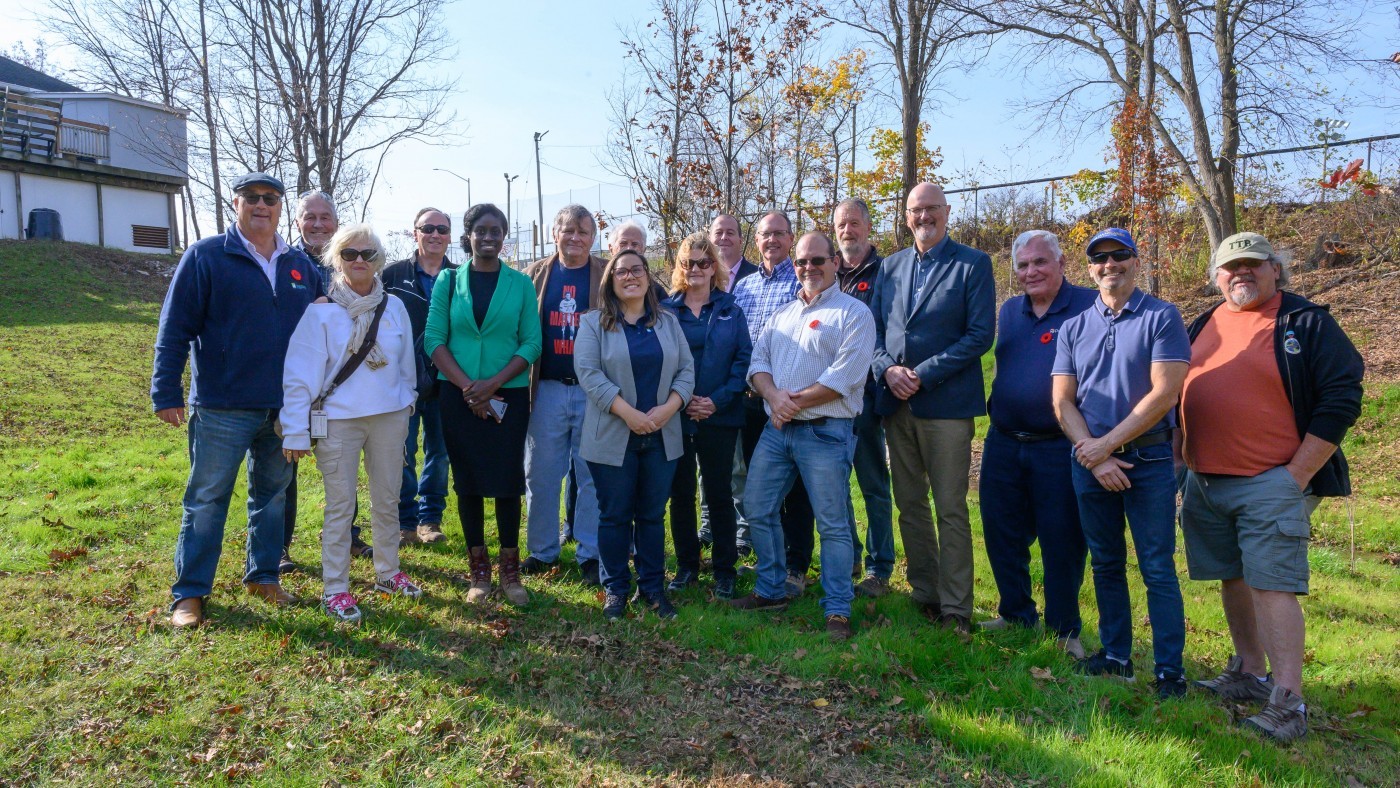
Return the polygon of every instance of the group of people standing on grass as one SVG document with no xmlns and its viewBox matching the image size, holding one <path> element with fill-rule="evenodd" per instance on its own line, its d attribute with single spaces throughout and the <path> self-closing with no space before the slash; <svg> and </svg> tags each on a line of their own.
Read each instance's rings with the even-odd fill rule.
<svg viewBox="0 0 1400 788">
<path fill-rule="evenodd" d="M 603 587 L 603 616 L 617 621 L 632 607 L 674 619 L 672 596 L 699 584 L 703 544 L 711 545 L 713 596 L 743 611 L 779 611 L 805 592 L 816 552 L 827 636 L 849 639 L 853 597 L 887 595 L 895 565 L 892 503 L 897 503 L 912 600 L 933 625 L 968 634 L 973 628 L 973 553 L 967 500 L 975 417 L 989 415 L 979 490 L 985 545 L 1001 600 L 985 630 L 1040 626 L 1030 570 L 1032 543 L 1041 542 L 1045 622 L 1081 673 L 1133 680 L 1133 626 L 1126 574 L 1130 531 L 1150 615 L 1156 693 L 1164 699 L 1186 694 L 1184 609 L 1173 560 L 1179 516 L 1191 578 L 1218 581 L 1235 653 L 1219 676 L 1195 684 L 1226 698 L 1264 702 L 1244 724 L 1284 741 L 1307 732 L 1301 684 L 1309 518 L 1318 497 L 1350 493 L 1340 442 L 1359 414 L 1363 362 L 1328 310 L 1286 290 L 1289 263 L 1260 235 L 1240 232 L 1215 250 L 1209 275 L 1225 299 L 1187 327 L 1176 308 L 1137 289 L 1138 251 L 1130 232 L 1108 227 L 1084 247 L 1094 290 L 1070 284 L 1058 237 L 1041 229 L 1022 233 L 1010 251 L 1021 292 L 998 307 L 991 258 L 948 237 L 949 204 L 938 185 L 918 184 L 904 206 L 914 245 L 882 260 L 871 242 L 871 212 L 858 198 L 839 202 L 831 218 L 835 238 L 814 231 L 795 238 L 789 217 L 770 211 L 753 226 L 758 263 L 747 261 L 740 221 L 727 214 L 680 241 L 667 287 L 647 265 L 645 228 L 632 222 L 613 231 L 607 260 L 591 253 L 598 226 L 588 209 L 571 204 L 554 218 L 555 254 L 518 271 L 500 262 L 507 218 L 492 204 L 470 207 L 459 238 L 471 261 L 456 267 L 445 258 L 453 220 L 431 207 L 414 218 L 415 255 L 385 267 L 385 251 L 369 225 L 338 226 L 330 196 L 309 192 L 296 205 L 300 242 L 292 247 L 276 233 L 285 189 L 274 177 L 252 172 L 233 183 L 234 226 L 187 249 L 162 308 L 151 394 L 158 416 L 176 427 L 188 420 L 191 468 L 177 548 L 172 621 L 179 628 L 203 622 L 237 471 L 247 456 L 249 524 L 245 590 L 276 605 L 294 602 L 277 579 L 290 565 L 296 462 L 311 453 L 326 485 L 322 551 L 325 611 L 344 622 L 362 615 L 348 580 L 352 555 L 372 555 L 378 592 L 417 598 L 424 590 L 400 568 L 399 544 L 439 542 L 449 468 L 468 552 L 470 603 L 491 596 L 493 567 L 485 542 L 486 499 L 495 508 L 500 593 L 513 605 L 529 603 L 521 574 L 557 577 L 562 543 L 572 537 L 582 581 Z M 1080 642 L 1079 592 L 1090 558 L 1102 647 L 1090 656 Z M 371 544 L 353 533 L 361 458 L 370 482 Z M 664 529 L 668 507 L 678 570 L 667 582 Z M 862 541 L 850 492 L 853 469 L 868 517 Z M 562 534 L 559 502 L 567 479 L 578 497 Z M 995 345 L 996 374 L 986 398 L 981 357 Z M 739 571 L 752 553 L 753 590 L 738 594 Z M 192 367 L 188 414 L 181 380 L 188 359 Z M 528 557 L 520 555 L 522 497 Z"/>
</svg>

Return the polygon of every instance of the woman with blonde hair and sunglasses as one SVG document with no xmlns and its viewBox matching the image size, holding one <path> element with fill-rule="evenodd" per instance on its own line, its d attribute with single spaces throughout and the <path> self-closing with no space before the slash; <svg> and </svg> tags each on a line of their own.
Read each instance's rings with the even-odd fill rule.
<svg viewBox="0 0 1400 788">
<path fill-rule="evenodd" d="M 327 290 L 329 302 L 308 307 L 291 337 L 284 369 L 284 404 L 280 414 L 284 452 L 290 461 L 313 453 L 326 486 L 322 547 L 324 606 L 329 615 L 345 623 L 358 623 L 362 614 L 349 586 L 352 524 L 361 454 L 369 480 L 376 592 L 419 598 L 423 590 L 400 570 L 398 503 L 409 417 L 417 395 L 413 335 L 408 313 L 399 299 L 386 293 L 378 274 L 385 262 L 382 244 L 367 223 L 342 227 L 327 244 L 322 257 L 335 268 Z"/>
</svg>

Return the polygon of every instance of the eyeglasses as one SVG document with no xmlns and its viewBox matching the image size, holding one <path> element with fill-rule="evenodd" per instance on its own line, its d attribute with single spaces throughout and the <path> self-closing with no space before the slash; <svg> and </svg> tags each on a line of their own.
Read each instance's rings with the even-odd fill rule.
<svg viewBox="0 0 1400 788">
<path fill-rule="evenodd" d="M 790 235 L 789 231 L 783 230 L 785 231 L 759 231 L 757 234 L 760 239 L 766 240 L 784 236 Z"/>
<path fill-rule="evenodd" d="M 944 204 L 930 206 L 914 207 L 907 208 L 906 211 L 909 215 L 917 217 L 927 214 L 936 214 L 939 210 L 948 208 L 949 206 Z"/>
<path fill-rule="evenodd" d="M 358 258 L 368 262 L 372 262 L 377 259 L 379 252 L 375 249 L 360 249 L 346 248 L 339 251 L 340 257 L 344 262 L 352 262 Z"/>
<path fill-rule="evenodd" d="M 643 267 L 634 267 L 614 269 L 614 278 L 621 279 L 644 278 L 647 274 L 647 269 Z"/>
<path fill-rule="evenodd" d="M 248 205 L 256 205 L 261 200 L 265 206 L 273 206 L 279 204 L 282 199 L 282 195 L 271 193 L 264 193 L 260 194 L 248 192 L 240 192 L 239 195 Z"/>
<path fill-rule="evenodd" d="M 1252 270 L 1259 268 L 1266 261 L 1257 259 L 1249 259 L 1238 259 L 1229 261 L 1218 266 L 1219 270 L 1223 270 L 1233 274 L 1241 268 Z"/>
<path fill-rule="evenodd" d="M 425 235 L 429 235 L 435 233 L 446 236 L 450 234 L 451 230 L 450 225 L 436 224 L 426 224 L 421 226 L 417 227 L 418 231 Z"/>
<path fill-rule="evenodd" d="M 700 259 L 693 259 L 682 261 L 682 265 L 691 270 L 698 269 L 703 270 L 707 270 L 711 268 L 712 262 L 709 258 L 702 258 Z"/>
<path fill-rule="evenodd" d="M 798 258 L 793 260 L 794 268 L 801 267 L 823 267 L 833 258 L 827 257 L 814 257 L 810 258 Z"/>
<path fill-rule="evenodd" d="M 1136 253 L 1128 249 L 1119 249 L 1109 251 L 1092 253 L 1088 254 L 1088 258 L 1091 263 L 1098 264 L 1105 264 L 1110 258 L 1115 261 L 1119 262 L 1123 262 L 1136 256 Z"/>
</svg>

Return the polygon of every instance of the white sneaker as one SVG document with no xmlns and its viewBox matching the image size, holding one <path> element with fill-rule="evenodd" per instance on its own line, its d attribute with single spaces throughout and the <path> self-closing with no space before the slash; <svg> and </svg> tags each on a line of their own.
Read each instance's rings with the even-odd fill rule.
<svg viewBox="0 0 1400 788">
<path fill-rule="evenodd" d="M 324 597 L 323 604 L 327 614 L 343 623 L 358 624 L 361 619 L 361 612 L 358 607 L 356 598 L 347 591 Z"/>
<path fill-rule="evenodd" d="M 381 580 L 376 582 L 375 591 L 389 595 L 400 594 L 412 599 L 419 599 L 423 594 L 423 590 L 403 572 L 399 572 L 387 581 Z"/>
</svg>

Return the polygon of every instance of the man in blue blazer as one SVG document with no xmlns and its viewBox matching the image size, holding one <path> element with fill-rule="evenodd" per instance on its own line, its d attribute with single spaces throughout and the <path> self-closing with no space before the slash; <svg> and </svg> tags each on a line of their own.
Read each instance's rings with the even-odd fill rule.
<svg viewBox="0 0 1400 788">
<path fill-rule="evenodd" d="M 974 418 L 986 414 L 980 357 L 993 346 L 997 300 L 989 255 L 948 239 L 949 205 L 940 186 L 922 182 L 909 193 L 905 219 L 915 244 L 892 255 L 881 265 L 873 308 L 877 334 L 873 371 L 879 384 L 875 407 L 884 420 L 891 463 L 891 476 L 913 599 L 933 622 L 965 633 L 970 631 L 973 591 L 973 555 L 967 500 Z M 929 503 L 930 491 L 937 516 L 937 533 Z"/>
</svg>

